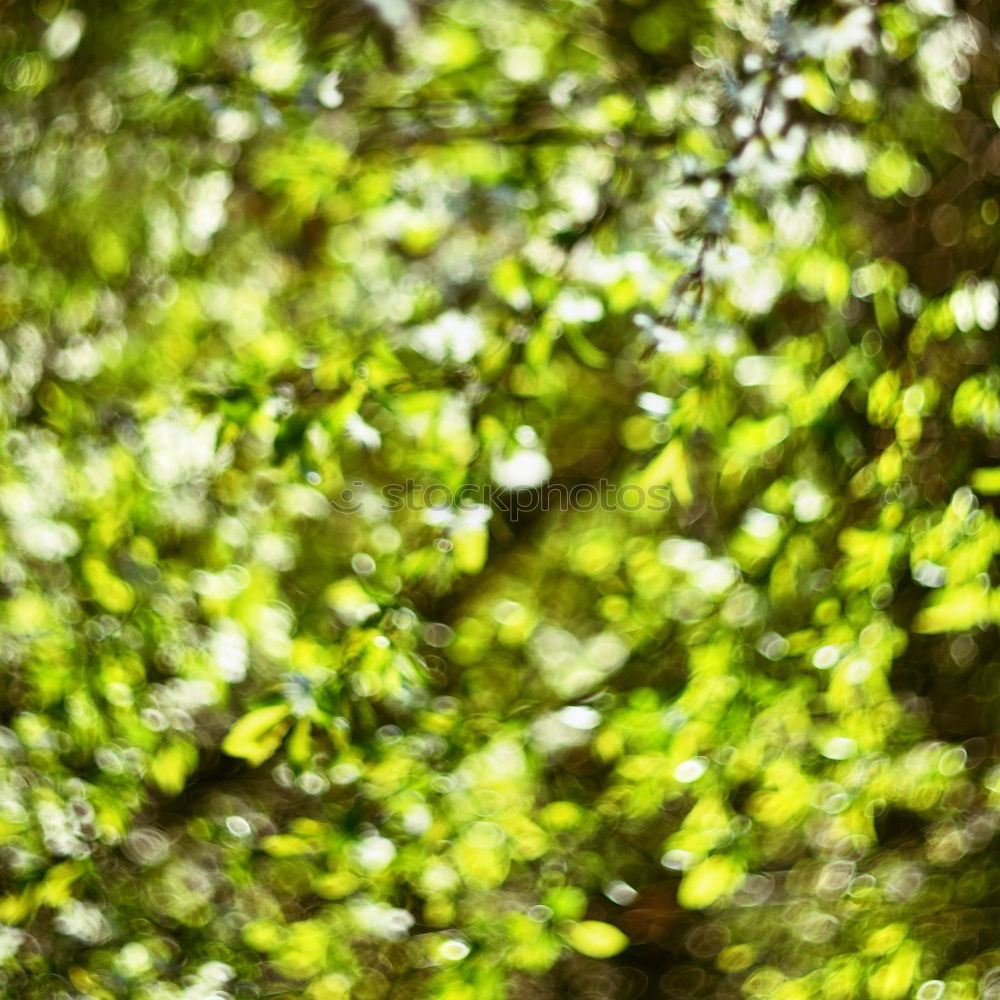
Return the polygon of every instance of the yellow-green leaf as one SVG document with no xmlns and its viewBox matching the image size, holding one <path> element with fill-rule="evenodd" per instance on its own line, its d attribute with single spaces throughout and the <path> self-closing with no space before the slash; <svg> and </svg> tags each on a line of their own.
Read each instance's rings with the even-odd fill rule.
<svg viewBox="0 0 1000 1000">
<path fill-rule="evenodd" d="M 169 742 L 156 753 L 149 765 L 149 777 L 160 790 L 170 795 L 175 795 L 181 791 L 188 776 L 195 767 L 198 757 L 196 747 L 184 740 L 174 740 Z"/>
<path fill-rule="evenodd" d="M 868 979 L 868 989 L 873 1000 L 897 1000 L 908 993 L 918 968 L 920 956 L 920 948 L 913 942 L 906 942 L 900 948 L 892 960 L 875 971 Z"/>
<path fill-rule="evenodd" d="M 702 909 L 711 905 L 737 888 L 744 874 L 742 867 L 732 858 L 726 855 L 713 855 L 685 873 L 678 892 L 678 901 L 685 907 L 691 909 Z"/>
<path fill-rule="evenodd" d="M 1000 494 L 1000 468 L 979 468 L 972 471 L 971 484 L 973 489 L 980 493 L 991 495 L 995 495 Z"/>
<path fill-rule="evenodd" d="M 254 766 L 260 765 L 276 751 L 291 723 L 289 706 L 281 704 L 266 706 L 252 711 L 238 720 L 229 731 L 222 744 L 222 750 L 231 756 L 245 759 Z"/>
<path fill-rule="evenodd" d="M 567 941 L 575 950 L 587 956 L 600 959 L 612 957 L 625 949 L 629 944 L 629 939 L 622 931 L 610 924 L 599 921 L 587 920 L 572 925 L 564 934 Z"/>
<path fill-rule="evenodd" d="M 286 748 L 287 757 L 294 765 L 305 766 L 309 761 L 312 750 L 311 728 L 313 723 L 307 718 L 300 718 L 293 729 Z"/>
</svg>

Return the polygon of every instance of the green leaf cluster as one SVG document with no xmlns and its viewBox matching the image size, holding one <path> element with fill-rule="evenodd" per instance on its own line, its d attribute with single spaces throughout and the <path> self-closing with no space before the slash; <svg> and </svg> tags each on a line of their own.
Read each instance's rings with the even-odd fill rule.
<svg viewBox="0 0 1000 1000">
<path fill-rule="evenodd" d="M 1000 996 L 1000 874 L 992 858 L 1000 815 L 997 660 L 1000 466 L 998 31 L 987 4 L 953 0 L 868 3 L 614 0 L 260 1 L 8 2 L 0 34 L 0 997 L 49 1000 L 676 998 L 963 1000 Z"/>
</svg>

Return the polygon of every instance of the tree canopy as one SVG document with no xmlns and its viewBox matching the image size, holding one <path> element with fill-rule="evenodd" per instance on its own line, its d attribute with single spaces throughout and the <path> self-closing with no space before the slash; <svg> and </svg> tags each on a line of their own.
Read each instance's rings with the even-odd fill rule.
<svg viewBox="0 0 1000 1000">
<path fill-rule="evenodd" d="M 299 0 L 5 1 L 0 48 L 0 994 L 30 1000 L 224 1000 L 230 998 L 493 1000 L 575 999 L 961 1000 L 1000 997 L 1000 873 L 990 857 L 1000 819 L 997 656 L 1000 463 L 1000 348 L 996 347 L 1000 77 L 996 8 L 983 0 L 872 3 L 769 0 Z"/>
</svg>

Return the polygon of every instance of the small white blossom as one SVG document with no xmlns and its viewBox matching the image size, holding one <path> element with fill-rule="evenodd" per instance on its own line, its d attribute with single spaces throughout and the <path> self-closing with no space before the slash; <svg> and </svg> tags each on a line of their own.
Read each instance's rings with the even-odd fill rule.
<svg viewBox="0 0 1000 1000">
<path fill-rule="evenodd" d="M 0 963 L 16 954 L 26 938 L 25 933 L 17 928 L 8 926 L 0 926 Z"/>
<path fill-rule="evenodd" d="M 542 485 L 551 475 L 552 469 L 548 459 L 538 450 L 519 448 L 506 458 L 498 456 L 492 463 L 492 475 L 497 484 L 506 489 L 532 488 Z"/>
<path fill-rule="evenodd" d="M 95 945 L 108 940 L 111 936 L 111 928 L 98 907 L 74 899 L 61 908 L 54 921 L 56 929 L 63 934 L 74 937 L 89 945 Z"/>
<path fill-rule="evenodd" d="M 347 419 L 345 425 L 345 433 L 349 438 L 368 450 L 375 450 L 381 446 L 381 436 L 378 430 L 369 424 L 358 413 L 351 413 Z"/>
<path fill-rule="evenodd" d="M 359 928 L 366 933 L 388 940 L 400 940 L 406 937 L 415 922 L 413 915 L 406 910 L 375 902 L 361 900 L 352 905 L 351 912 Z"/>
<path fill-rule="evenodd" d="M 365 838 L 355 845 L 354 852 L 359 864 L 364 868 L 370 871 L 380 871 L 385 869 L 396 856 L 396 849 L 394 844 L 386 838 L 376 835 Z"/>
<path fill-rule="evenodd" d="M 476 317 L 453 310 L 449 310 L 440 316 L 432 323 L 417 327 L 413 332 L 412 346 L 431 360 L 439 363 L 448 360 L 466 364 L 481 350 L 484 340 L 481 324 Z"/>
</svg>

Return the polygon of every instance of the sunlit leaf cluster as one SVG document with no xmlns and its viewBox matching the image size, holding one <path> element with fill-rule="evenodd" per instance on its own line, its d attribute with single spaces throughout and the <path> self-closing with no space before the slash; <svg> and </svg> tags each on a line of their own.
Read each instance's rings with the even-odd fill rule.
<svg viewBox="0 0 1000 1000">
<path fill-rule="evenodd" d="M 984 1 L 450 0 L 173 0 L 0 3 L 0 955 L 0 996 L 68 1000 L 704 998 L 762 1000 L 976 1000 L 1000 997 L 1000 872 L 991 860 L 1000 819 L 996 638 L 1000 617 L 1000 353 L 997 349 L 1000 77 L 996 15 Z"/>
</svg>

